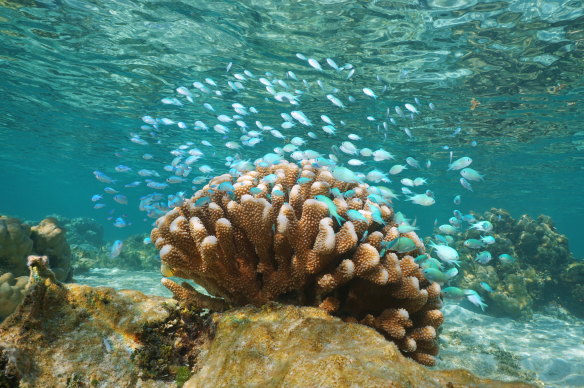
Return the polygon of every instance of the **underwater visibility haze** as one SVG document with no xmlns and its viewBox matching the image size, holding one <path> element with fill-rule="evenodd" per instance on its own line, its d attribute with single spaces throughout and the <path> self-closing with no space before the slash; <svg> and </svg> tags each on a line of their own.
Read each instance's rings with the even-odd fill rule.
<svg viewBox="0 0 584 388">
<path fill-rule="evenodd" d="M 137 289 L 148 294 L 171 295 L 160 283 L 160 274 L 188 279 L 236 306 L 273 300 L 298 286 L 242 295 L 216 279 L 208 280 L 205 265 L 195 271 L 176 253 L 193 242 L 179 243 L 168 234 L 181 226 L 171 209 L 192 206 L 200 220 L 189 227 L 208 229 L 216 201 L 228 215 L 227 201 L 263 198 L 275 212 L 265 234 L 283 233 L 304 210 L 301 203 L 325 213 L 316 240 L 327 233 L 356 235 L 351 250 L 376 248 L 377 262 L 364 269 L 357 264 L 356 275 L 372 280 L 371 270 L 390 252 L 420 268 L 418 285 L 428 300 L 421 310 L 433 311 L 432 284 L 440 284 L 445 322 L 431 329 L 441 350 L 421 342 L 417 351 L 382 329 L 379 306 L 354 308 L 343 299 L 330 311 L 370 326 L 396 342 L 402 354 L 438 369 L 465 368 L 482 377 L 523 381 L 543 386 L 584 386 L 584 2 L 579 0 L 259 1 L 125 1 L 29 0 L 0 2 L 0 215 L 12 218 L 4 223 L 21 226 L 14 217 L 32 224 L 32 244 L 21 252 L 60 256 L 54 269 L 58 279 L 96 286 Z M 50 253 L 37 249 L 35 233 L 54 228 L 53 216 L 66 232 L 66 240 Z M 323 264 L 307 273 L 319 276 L 313 296 L 349 281 Z M 258 271 L 268 284 L 268 266 L 258 247 Z M 391 282 L 390 264 L 377 271 L 376 283 Z M 397 306 L 411 312 L 414 329 L 427 322 L 409 305 Z M 178 300 L 191 290 L 164 281 Z M 0 274 L 27 275 L 9 267 L 0 267 Z M 207 234 L 194 242 L 203 247 L 215 237 Z M 300 258 L 304 249 L 290 238 L 290 245 Z M 324 244 L 320 252 L 349 252 Z M 371 320 L 355 311 L 371 309 Z M 335 286 L 323 286 L 324 279 L 335 278 Z M 1 250 L 13 252 L 4 238 Z M 305 191 L 315 182 L 325 186 Z M 303 291 L 311 284 L 303 277 Z"/>
</svg>

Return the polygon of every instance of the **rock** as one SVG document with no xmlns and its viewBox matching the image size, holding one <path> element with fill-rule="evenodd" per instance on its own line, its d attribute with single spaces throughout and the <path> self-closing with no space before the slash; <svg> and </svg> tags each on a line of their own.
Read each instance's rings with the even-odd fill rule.
<svg viewBox="0 0 584 388">
<path fill-rule="evenodd" d="M 500 387 L 508 384 L 479 378 L 464 370 L 435 371 L 429 369 L 403 356 L 393 342 L 386 341 L 383 336 L 372 329 L 363 325 L 343 322 L 339 319 L 331 316 L 321 309 L 312 307 L 300 307 L 271 303 L 260 308 L 246 307 L 213 315 L 216 326 L 214 339 L 204 345 L 198 365 L 199 370 L 184 386 L 189 388 L 213 386 L 237 387 L 242 386 L 285 387 L 313 386 L 336 387 L 356 386 L 367 387 L 409 386 L 414 387 L 434 387 L 480 385 L 484 387 Z M 513 387 L 529 386 L 519 383 L 509 383 Z"/>
<path fill-rule="evenodd" d="M 139 378 L 140 370 L 131 357 L 137 347 L 141 346 L 136 336 L 146 326 L 155 322 L 164 322 L 175 303 L 171 300 L 159 297 L 149 297 L 137 291 L 116 291 L 110 288 L 100 287 L 94 288 L 75 284 L 65 285 L 59 283 L 40 257 L 32 255 L 30 284 L 23 303 L 0 326 L 0 367 L 4 359 L 4 368 L 0 368 L 0 378 L 16 378 L 21 387 L 42 387 L 87 386 L 146 387 L 176 386 L 167 382 Z"/>
<path fill-rule="evenodd" d="M 462 370 L 439 371 L 431 370 L 403 356 L 395 345 L 387 341 L 371 327 L 343 322 L 318 308 L 289 306 L 270 303 L 259 308 L 244 307 L 213 315 L 213 320 L 205 319 L 204 314 L 186 311 L 172 300 L 159 297 L 149 297 L 137 291 L 116 291 L 110 288 L 60 284 L 47 266 L 47 257 L 30 256 L 29 263 L 31 271 L 30 282 L 24 301 L 12 315 L 0 325 L 0 383 L 6 382 L 23 387 L 106 386 L 125 387 L 174 387 L 183 385 L 188 387 L 231 386 L 325 386 L 329 387 L 360 386 L 442 387 L 447 386 L 520 387 L 529 385 L 518 383 L 505 383 L 482 379 Z"/>
</svg>

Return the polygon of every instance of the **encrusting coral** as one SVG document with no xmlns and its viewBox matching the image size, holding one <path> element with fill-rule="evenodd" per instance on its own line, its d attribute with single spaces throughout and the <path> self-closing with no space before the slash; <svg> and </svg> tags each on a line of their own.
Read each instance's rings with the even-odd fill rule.
<svg viewBox="0 0 584 388">
<path fill-rule="evenodd" d="M 301 166 L 286 162 L 271 164 L 259 161 L 255 169 L 235 178 L 227 174 L 215 177 L 189 200 L 160 218 L 151 234 L 152 240 L 160 251 L 163 275 L 191 279 L 206 289 L 210 295 L 201 294 L 186 282 L 180 285 L 166 278 L 162 281 L 180 301 L 217 311 L 245 304 L 261 305 L 272 300 L 290 304 L 319 307 L 350 322 L 358 322 L 372 327 L 397 344 L 402 353 L 425 365 L 433 365 L 438 352 L 437 331 L 442 322 L 440 286 L 425 279 L 414 258 L 426 250 L 415 232 L 400 234 L 394 221 L 394 211 L 380 189 L 347 179 L 341 170 L 319 167 L 307 161 Z"/>
</svg>

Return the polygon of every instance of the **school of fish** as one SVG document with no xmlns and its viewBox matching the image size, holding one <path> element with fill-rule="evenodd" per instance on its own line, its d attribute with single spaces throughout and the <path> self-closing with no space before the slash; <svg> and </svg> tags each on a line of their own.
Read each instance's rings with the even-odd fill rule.
<svg viewBox="0 0 584 388">
<path fill-rule="evenodd" d="M 175 86 L 174 93 L 161 99 L 164 115 L 142 115 L 139 128 L 129 133 L 127 146 L 114 154 L 121 162 L 93 171 L 95 178 L 105 185 L 103 192 L 89 195 L 94 208 L 99 211 L 116 227 L 125 228 L 143 221 L 147 225 L 181 203 L 213 176 L 228 172 L 235 176 L 253 168 L 256 163 L 277 163 L 281 160 L 310 160 L 319 165 L 332 166 L 334 178 L 347 182 L 365 182 L 371 185 L 370 200 L 377 203 L 402 199 L 423 207 L 451 203 L 458 207 L 463 201 L 463 195 L 457 192 L 460 186 L 470 193 L 485 180 L 485 175 L 470 167 L 474 161 L 462 151 L 460 155 L 447 141 L 464 135 L 464 127 L 457 127 L 441 145 L 427 145 L 432 155 L 445 155 L 444 159 L 432 161 L 420 154 L 408 155 L 409 142 L 424 143 L 423 135 L 417 135 L 424 127 L 424 119 L 437 110 L 436 104 L 417 96 L 396 104 L 391 95 L 391 86 L 377 75 L 377 84 L 361 88 L 354 86 L 360 72 L 350 63 L 341 64 L 333 58 L 316 59 L 297 52 L 295 60 L 303 72 L 290 70 L 280 74 L 253 72 L 230 62 L 221 75 L 214 78 L 206 77 Z M 452 246 L 455 234 L 468 227 L 485 233 L 480 240 L 465 240 L 465 246 L 477 250 L 476 262 L 484 266 L 493 259 L 487 249 L 494 241 L 489 221 L 477 222 L 471 214 L 465 215 L 456 209 L 448 223 L 436 227 L 439 233 L 433 236 L 429 253 L 416 258 L 427 278 L 444 286 L 443 296 L 454 300 L 464 298 L 484 310 L 487 306 L 479 294 L 472 290 L 462 290 L 447 285 L 458 274 L 459 254 Z M 439 183 L 432 178 L 433 169 L 442 169 L 455 195 L 450 199 L 436 196 L 430 187 Z M 405 233 L 419 228 L 398 212 L 399 233 Z M 411 241 L 404 237 L 393 241 L 384 249 L 407 250 Z M 135 204 L 146 215 L 142 220 L 129 220 L 126 209 Z M 327 196 L 319 196 L 338 223 L 346 221 L 336 213 L 335 205 Z M 118 257 L 123 241 L 115 241 L 110 257 Z M 370 107 L 366 112 L 350 108 L 360 104 Z M 344 193 L 330 193 L 334 196 L 351 197 L 350 190 Z M 514 259 L 508 255 L 497 258 L 504 263 Z M 273 177 L 265 176 L 262 183 L 269 184 Z M 467 144 L 476 147 L 477 141 L 468 139 Z M 484 289 L 489 292 L 490 286 L 485 283 Z M 376 144 L 371 149 L 362 145 Z M 350 219 L 360 214 L 349 214 Z"/>
</svg>

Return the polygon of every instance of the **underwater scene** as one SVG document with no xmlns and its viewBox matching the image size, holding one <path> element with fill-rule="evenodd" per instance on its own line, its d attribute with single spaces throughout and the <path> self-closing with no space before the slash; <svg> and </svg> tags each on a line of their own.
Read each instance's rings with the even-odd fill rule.
<svg viewBox="0 0 584 388">
<path fill-rule="evenodd" d="M 584 4 L 581 0 L 157 1 L 3 0 L 0 11 L 0 387 L 584 387 Z"/>
</svg>

